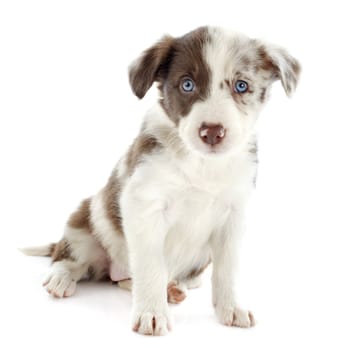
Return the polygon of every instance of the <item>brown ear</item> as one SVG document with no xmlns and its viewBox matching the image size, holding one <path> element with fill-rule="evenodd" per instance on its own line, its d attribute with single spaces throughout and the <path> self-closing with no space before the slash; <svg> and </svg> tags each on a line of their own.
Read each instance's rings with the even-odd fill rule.
<svg viewBox="0 0 350 350">
<path fill-rule="evenodd" d="M 292 56 L 284 49 L 278 46 L 273 45 L 269 44 L 263 44 L 260 48 L 260 55 L 262 60 L 265 67 L 272 71 L 275 78 L 280 80 L 285 91 L 287 96 L 290 97 L 295 90 L 298 83 L 301 71 L 301 66 L 297 59 Z"/>
<path fill-rule="evenodd" d="M 174 40 L 171 36 L 165 36 L 151 47 L 142 53 L 139 58 L 130 65 L 129 70 L 129 81 L 133 92 L 138 98 L 142 99 L 155 81 L 161 78 L 166 72 L 166 68 L 170 61 L 170 57 Z"/>
</svg>

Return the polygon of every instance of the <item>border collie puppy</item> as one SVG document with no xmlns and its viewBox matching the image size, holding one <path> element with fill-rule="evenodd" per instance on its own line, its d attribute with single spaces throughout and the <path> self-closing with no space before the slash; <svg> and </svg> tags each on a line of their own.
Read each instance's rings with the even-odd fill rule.
<svg viewBox="0 0 350 350">
<path fill-rule="evenodd" d="M 55 297 L 67 297 L 74 294 L 78 280 L 110 278 L 121 286 L 133 290 L 132 329 L 142 334 L 162 335 L 172 328 L 168 302 L 178 303 L 184 299 L 187 289 L 199 286 L 201 275 L 206 267 L 212 262 L 212 300 L 219 321 L 226 326 L 250 327 L 254 325 L 253 313 L 241 308 L 237 302 L 235 277 L 237 261 L 237 243 L 244 230 L 245 207 L 255 182 L 257 163 L 257 148 L 254 128 L 260 111 L 268 99 L 270 87 L 274 81 L 280 80 L 287 95 L 291 95 L 297 84 L 300 71 L 300 64 L 284 49 L 241 34 L 214 27 L 201 27 L 181 37 L 165 36 L 147 50 L 130 66 L 129 75 L 132 91 L 138 98 L 142 99 L 155 81 L 158 86 L 160 98 L 145 115 L 139 134 L 127 152 L 116 165 L 106 185 L 95 195 L 82 201 L 79 207 L 68 219 L 63 237 L 58 243 L 23 250 L 30 255 L 51 256 L 53 262 L 44 284 L 47 291 Z"/>
</svg>

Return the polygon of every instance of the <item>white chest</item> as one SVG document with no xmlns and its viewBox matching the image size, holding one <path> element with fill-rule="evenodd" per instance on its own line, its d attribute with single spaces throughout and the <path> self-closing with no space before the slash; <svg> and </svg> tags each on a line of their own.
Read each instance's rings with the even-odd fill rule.
<svg viewBox="0 0 350 350">
<path fill-rule="evenodd" d="M 211 235 L 221 227 L 237 206 L 245 202 L 253 186 L 253 178 L 255 174 L 255 166 L 250 160 L 243 157 L 232 159 L 205 161 L 194 159 L 181 162 L 174 162 L 163 154 L 151 156 L 139 169 L 133 180 L 134 184 L 131 190 L 139 199 L 138 203 L 144 202 L 145 210 L 152 208 L 160 211 L 166 223 L 167 229 L 165 241 L 165 255 L 170 276 L 177 276 L 185 271 L 205 264 L 210 256 L 209 240 Z"/>
</svg>

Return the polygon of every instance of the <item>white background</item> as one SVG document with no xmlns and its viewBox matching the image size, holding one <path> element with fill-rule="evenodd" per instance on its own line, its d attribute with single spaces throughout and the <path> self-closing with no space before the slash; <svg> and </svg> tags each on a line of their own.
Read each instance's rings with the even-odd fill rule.
<svg viewBox="0 0 350 350">
<path fill-rule="evenodd" d="M 346 1 L 174 1 L 12 1 L 0 1 L 0 129 L 1 175 L 0 188 L 1 330 L 0 349 L 63 349 L 84 348 L 115 349 L 136 346 L 152 349 L 194 348 L 273 349 L 350 349 L 349 224 L 349 133 L 350 25 Z M 303 73 L 300 85 L 293 99 L 286 99 L 279 83 L 274 86 L 271 100 L 261 116 L 259 144 L 260 163 L 257 189 L 251 203 L 251 213 L 242 251 L 241 276 L 241 300 L 254 312 L 259 324 L 251 330 L 232 329 L 219 325 L 215 319 L 210 300 L 210 270 L 206 275 L 203 288 L 190 292 L 183 305 L 172 307 L 174 330 L 165 338 L 147 338 L 131 332 L 129 314 L 131 303 L 130 294 L 110 284 L 85 283 L 78 286 L 77 294 L 70 299 L 53 300 L 40 285 L 49 265 L 49 259 L 23 257 L 15 247 L 58 241 L 61 236 L 65 220 L 81 199 L 92 194 L 103 186 L 114 164 L 136 136 L 143 114 L 156 98 L 155 89 L 142 102 L 132 95 L 127 78 L 127 65 L 144 49 L 165 33 L 180 35 L 200 25 L 213 24 L 236 29 L 287 47 L 303 64 Z"/>
</svg>

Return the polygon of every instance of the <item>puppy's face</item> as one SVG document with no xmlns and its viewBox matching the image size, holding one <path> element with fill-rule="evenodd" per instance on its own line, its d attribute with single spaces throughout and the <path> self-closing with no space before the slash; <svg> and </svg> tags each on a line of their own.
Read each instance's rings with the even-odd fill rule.
<svg viewBox="0 0 350 350">
<path fill-rule="evenodd" d="M 174 123 L 184 144 L 192 151 L 208 156 L 232 154 L 240 151 L 248 142 L 259 112 L 267 99 L 270 86 L 276 79 L 280 79 L 287 95 L 291 94 L 296 86 L 300 70 L 299 63 L 283 49 L 265 44 L 260 41 L 251 39 L 241 34 L 228 32 L 220 28 L 202 27 L 179 38 L 165 37 L 149 49 L 131 66 L 129 74 L 131 86 L 135 94 L 140 98 L 144 96 L 153 83 L 157 80 L 161 96 L 160 102 L 169 117 Z"/>
</svg>

